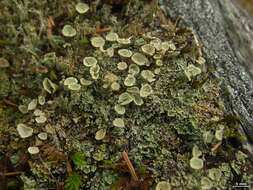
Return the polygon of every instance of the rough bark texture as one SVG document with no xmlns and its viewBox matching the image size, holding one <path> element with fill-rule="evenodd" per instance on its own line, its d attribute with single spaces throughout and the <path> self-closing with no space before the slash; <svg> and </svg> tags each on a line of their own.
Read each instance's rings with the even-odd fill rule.
<svg viewBox="0 0 253 190">
<path fill-rule="evenodd" d="M 243 131 L 248 135 L 249 142 L 253 143 L 253 82 L 252 78 L 253 74 L 253 22 L 253 18 L 240 8 L 236 0 L 167 0 L 163 0 L 161 3 L 168 16 L 175 19 L 178 15 L 183 16 L 183 22 L 194 30 L 203 45 L 203 51 L 209 65 L 215 66 L 217 76 L 224 78 L 224 90 L 228 90 L 229 94 L 229 98 L 226 106 L 229 113 L 234 113 L 240 117 L 242 121 L 241 123 Z"/>
</svg>

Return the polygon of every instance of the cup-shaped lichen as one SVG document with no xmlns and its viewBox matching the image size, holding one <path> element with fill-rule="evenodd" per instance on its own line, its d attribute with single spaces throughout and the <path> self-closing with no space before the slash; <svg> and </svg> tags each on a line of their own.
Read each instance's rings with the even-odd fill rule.
<svg viewBox="0 0 253 190">
<path fill-rule="evenodd" d="M 24 114 L 28 113 L 28 109 L 27 106 L 23 105 L 19 105 L 18 108 L 20 112 Z"/>
<path fill-rule="evenodd" d="M 99 74 L 100 68 L 98 64 L 93 65 L 95 66 L 90 67 L 90 71 L 91 77 L 95 80 L 97 80 L 99 78 Z"/>
<path fill-rule="evenodd" d="M 133 62 L 137 64 L 138 65 L 142 66 L 148 63 L 148 60 L 145 55 L 144 55 L 140 53 L 134 53 L 131 58 Z"/>
<path fill-rule="evenodd" d="M 144 102 L 140 95 L 138 94 L 132 94 L 134 103 L 139 106 L 143 105 L 144 103 Z"/>
<path fill-rule="evenodd" d="M 149 82 L 151 82 L 155 81 L 155 76 L 153 72 L 149 70 L 142 70 L 141 72 L 141 76 L 146 80 Z"/>
<path fill-rule="evenodd" d="M 105 44 L 105 42 L 104 38 L 103 38 L 99 36 L 100 37 L 92 37 L 91 39 L 91 43 L 93 47 L 100 48 L 104 46 Z"/>
<path fill-rule="evenodd" d="M 41 116 L 37 116 L 35 119 L 35 120 L 38 124 L 45 123 L 47 119 L 45 115 L 39 115 Z"/>
<path fill-rule="evenodd" d="M 29 110 L 33 110 L 37 107 L 37 103 L 38 103 L 37 99 L 33 99 L 28 105 L 27 109 Z"/>
<path fill-rule="evenodd" d="M 120 84 L 116 82 L 113 82 L 111 85 L 111 89 L 114 91 L 118 91 L 120 88 Z"/>
<path fill-rule="evenodd" d="M 92 81 L 82 78 L 80 80 L 80 84 L 84 86 L 88 86 L 92 84 Z"/>
<path fill-rule="evenodd" d="M 97 131 L 95 135 L 95 139 L 97 140 L 101 140 L 105 138 L 106 134 L 106 129 L 101 129 Z"/>
<path fill-rule="evenodd" d="M 105 50 L 105 51 L 109 57 L 113 57 L 114 55 L 114 48 L 112 47 L 110 47 Z"/>
<path fill-rule="evenodd" d="M 47 134 L 46 132 L 42 132 L 38 134 L 38 138 L 41 140 L 47 140 L 48 135 Z"/>
<path fill-rule="evenodd" d="M 33 132 L 33 128 L 29 127 L 24 124 L 21 124 L 21 123 L 17 125 L 17 130 L 21 138 L 26 138 L 32 136 Z"/>
<path fill-rule="evenodd" d="M 112 42 L 117 41 L 119 37 L 117 33 L 113 32 L 108 32 L 110 33 L 106 34 L 105 39 L 108 41 Z"/>
<path fill-rule="evenodd" d="M 142 46 L 141 49 L 145 54 L 152 56 L 155 54 L 155 47 L 153 45 L 149 44 L 146 44 Z"/>
<path fill-rule="evenodd" d="M 140 92 L 139 88 L 135 86 L 133 87 L 131 87 L 127 88 L 127 92 L 131 93 L 132 94 L 139 94 Z"/>
<path fill-rule="evenodd" d="M 129 67 L 128 73 L 133 75 L 137 75 L 140 71 L 140 67 L 139 66 L 135 64 L 131 64 Z"/>
<path fill-rule="evenodd" d="M 68 77 L 68 78 L 64 80 L 64 85 L 68 87 L 69 90 L 78 91 L 80 90 L 81 86 L 82 85 L 78 84 L 78 80 L 76 78 L 72 77 Z"/>
<path fill-rule="evenodd" d="M 132 56 L 132 51 L 127 49 L 119 49 L 118 52 L 119 55 L 123 57 L 128 58 Z"/>
<path fill-rule="evenodd" d="M 87 12 L 89 10 L 89 6 L 85 3 L 82 3 L 80 2 L 76 4 L 75 8 L 78 13 L 83 14 Z"/>
<path fill-rule="evenodd" d="M 221 176 L 222 178 L 222 173 L 220 169 L 216 168 L 212 168 L 208 170 L 208 177 L 213 180 L 216 181 L 220 180 Z"/>
<path fill-rule="evenodd" d="M 192 150 L 192 153 L 193 157 L 198 157 L 202 155 L 202 153 L 199 149 L 198 146 L 195 145 Z"/>
<path fill-rule="evenodd" d="M 97 64 L 97 59 L 94 57 L 85 57 L 83 60 L 83 64 L 88 67 L 91 67 Z"/>
<path fill-rule="evenodd" d="M 155 39 L 151 41 L 150 42 L 151 45 L 154 46 L 157 51 L 160 51 L 162 47 L 161 48 L 161 43 L 162 43 L 160 39 L 156 38 L 158 39 Z"/>
<path fill-rule="evenodd" d="M 121 105 L 126 105 L 132 102 L 133 100 L 133 96 L 128 93 L 129 92 L 125 92 L 123 93 L 119 96 L 118 103 Z"/>
<path fill-rule="evenodd" d="M 0 59 L 0 68 L 6 68 L 10 66 L 9 61 L 6 59 L 2 57 Z"/>
<path fill-rule="evenodd" d="M 34 154 L 38 154 L 39 152 L 39 148 L 35 146 L 32 146 L 28 148 L 28 152 L 33 155 Z"/>
<path fill-rule="evenodd" d="M 154 74 L 159 75 L 161 71 L 161 69 L 160 68 L 156 68 L 154 71 Z"/>
<path fill-rule="evenodd" d="M 65 25 L 62 30 L 62 34 L 66 37 L 74 37 L 77 33 L 75 29 L 70 25 Z"/>
<path fill-rule="evenodd" d="M 125 125 L 124 120 L 121 118 L 117 118 L 113 120 L 113 125 L 116 127 L 124 127 Z"/>
<path fill-rule="evenodd" d="M 211 180 L 207 177 L 202 177 L 201 180 L 201 187 L 203 190 L 207 190 L 212 188 L 213 186 L 213 184 Z"/>
<path fill-rule="evenodd" d="M 33 112 L 35 116 L 45 115 L 45 113 L 39 109 L 37 109 Z"/>
<path fill-rule="evenodd" d="M 190 166 L 194 169 L 198 170 L 203 168 L 203 160 L 197 157 L 192 157 L 190 160 Z"/>
<path fill-rule="evenodd" d="M 107 72 L 104 77 L 104 82 L 108 83 L 112 83 L 118 80 L 120 78 L 118 76 L 111 72 Z"/>
<path fill-rule="evenodd" d="M 118 37 L 117 42 L 121 44 L 126 44 L 124 45 L 129 44 L 131 43 L 131 39 L 129 38 L 119 38 Z"/>
<path fill-rule="evenodd" d="M 156 61 L 156 65 L 158 66 L 162 66 L 163 65 L 163 61 L 159 59 L 157 60 Z"/>
<path fill-rule="evenodd" d="M 39 95 L 38 98 L 38 102 L 40 105 L 44 105 L 45 103 L 45 96 Z"/>
<path fill-rule="evenodd" d="M 132 87 L 127 88 L 127 92 L 130 93 L 133 98 L 133 102 L 137 105 L 139 106 L 143 104 L 144 102 L 140 95 L 140 91 L 138 87 L 134 86 Z"/>
<path fill-rule="evenodd" d="M 223 137 L 224 126 L 220 125 L 219 127 L 220 128 L 216 130 L 215 133 L 215 138 L 220 141 L 222 141 Z"/>
<path fill-rule="evenodd" d="M 114 109 L 117 113 L 121 115 L 125 114 L 125 107 L 121 105 L 117 104 L 114 106 Z"/>
<path fill-rule="evenodd" d="M 119 62 L 117 65 L 117 67 L 119 70 L 123 70 L 127 69 L 127 63 L 125 62 Z"/>
<path fill-rule="evenodd" d="M 43 86 L 46 91 L 50 94 L 54 93 L 54 91 L 55 93 L 57 89 L 57 85 L 53 83 L 50 79 L 46 78 L 43 80 Z"/>
<path fill-rule="evenodd" d="M 162 182 L 158 182 L 157 186 L 156 184 L 156 189 L 154 190 L 171 190 L 171 186 L 169 182 L 167 181 L 160 181 Z"/>
<path fill-rule="evenodd" d="M 152 87 L 148 84 L 144 84 L 144 86 L 143 84 L 140 90 L 140 96 L 143 97 L 147 97 L 153 93 L 153 91 Z"/>
<path fill-rule="evenodd" d="M 81 85 L 76 83 L 77 84 L 72 84 L 68 85 L 68 89 L 72 90 L 73 91 L 79 91 L 81 89 Z"/>
<path fill-rule="evenodd" d="M 204 131 L 203 134 L 203 139 L 205 143 L 211 143 L 214 137 L 214 136 L 211 131 Z"/>
<path fill-rule="evenodd" d="M 124 81 L 124 85 L 127 86 L 133 86 L 136 82 L 136 78 L 132 75 L 129 74 L 129 76 L 128 74 Z"/>
<path fill-rule="evenodd" d="M 185 70 L 185 74 L 189 80 L 193 79 L 191 78 L 196 76 L 200 74 L 201 74 L 201 69 L 197 67 L 192 64 L 189 64 Z"/>
<path fill-rule="evenodd" d="M 68 86 L 69 85 L 75 84 L 79 81 L 74 77 L 69 77 L 64 80 L 64 85 Z"/>
<path fill-rule="evenodd" d="M 164 53 L 169 50 L 174 51 L 176 50 L 176 46 L 171 42 L 167 42 L 166 40 L 166 42 L 162 42 L 161 45 L 161 49 L 163 52 Z"/>
</svg>

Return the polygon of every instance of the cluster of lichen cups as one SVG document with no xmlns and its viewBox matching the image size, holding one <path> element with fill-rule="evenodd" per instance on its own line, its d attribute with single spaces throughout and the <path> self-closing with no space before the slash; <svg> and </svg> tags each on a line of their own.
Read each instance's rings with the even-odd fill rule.
<svg viewBox="0 0 253 190">
<path fill-rule="evenodd" d="M 175 45 L 170 42 L 163 42 L 157 38 L 151 38 L 149 43 L 140 46 L 139 50 L 133 51 L 129 49 L 125 48 L 118 48 L 109 47 L 108 49 L 104 49 L 105 41 L 111 42 L 115 42 L 126 46 L 132 44 L 131 38 L 123 39 L 125 38 L 119 38 L 118 34 L 113 32 L 109 32 L 104 38 L 100 36 L 91 38 L 91 43 L 93 47 L 98 49 L 102 52 L 106 53 L 109 57 L 113 57 L 116 49 L 117 56 L 118 54 L 120 61 L 114 66 L 120 71 L 124 71 L 128 69 L 127 75 L 123 80 L 124 87 L 120 87 L 119 77 L 112 73 L 107 73 L 104 77 L 105 84 L 102 86 L 107 89 L 110 85 L 111 91 L 118 91 L 122 88 L 126 90 L 119 95 L 117 104 L 114 107 L 115 112 L 119 115 L 124 115 L 126 111 L 125 107 L 129 104 L 133 102 L 135 105 L 140 106 L 144 103 L 143 99 L 148 97 L 148 96 L 152 95 L 153 91 L 151 83 L 155 81 L 157 76 L 160 72 L 160 68 L 163 64 L 162 58 L 166 53 L 168 51 L 175 51 L 176 49 Z M 85 66 L 90 68 L 90 74 L 93 79 L 97 81 L 99 74 L 99 67 L 97 59 L 94 57 L 86 57 L 83 59 L 83 63 Z M 156 189 L 159 190 L 170 190 L 170 183 L 166 181 L 162 181 L 157 184 Z M 118 127 L 125 127 L 125 121 L 120 117 L 118 117 L 113 120 L 113 126 Z M 106 129 L 101 129 L 97 131 L 95 136 L 96 140 L 101 140 L 105 137 L 106 133 Z M 146 69 L 142 69 L 142 67 L 146 68 L 150 66 L 154 62 L 156 67 L 154 71 Z M 143 81 L 140 87 L 137 86 L 137 76 L 140 75 Z"/>
<path fill-rule="evenodd" d="M 135 42 L 133 38 L 120 38 L 118 34 L 112 31 L 102 36 L 91 37 L 90 42 L 95 51 L 99 51 L 106 56 L 113 57 L 117 56 L 119 61 L 116 63 L 112 63 L 119 72 L 125 72 L 126 76 L 123 80 L 121 86 L 121 78 L 111 72 L 101 73 L 102 72 L 99 60 L 94 56 L 88 56 L 84 57 L 82 63 L 89 71 L 91 79 L 85 78 L 78 79 L 72 76 L 64 79 L 58 84 L 53 83 L 49 78 L 45 78 L 42 84 L 45 92 L 52 94 L 56 92 L 61 84 L 65 90 L 74 91 L 79 91 L 84 86 L 89 86 L 99 79 L 103 81 L 102 87 L 108 89 L 108 88 L 114 92 L 123 91 L 118 97 L 118 102 L 114 105 L 114 109 L 118 117 L 114 118 L 112 125 L 121 128 L 126 126 L 124 120 L 121 116 L 126 113 L 126 106 L 133 102 L 136 106 L 140 106 L 144 104 L 144 99 L 153 94 L 152 82 L 155 82 L 160 72 L 160 67 L 163 66 L 163 57 L 168 53 L 176 51 L 176 46 L 170 41 L 164 41 L 147 33 L 142 36 L 143 44 L 136 46 L 132 48 Z M 33 99 L 27 106 L 23 105 L 19 105 L 19 109 L 22 113 L 26 113 L 29 111 L 34 111 L 35 121 L 39 124 L 44 124 L 47 120 L 46 114 L 38 108 L 38 104 L 42 106 L 46 103 L 45 96 L 40 96 L 36 99 Z M 33 135 L 33 128 L 27 126 L 27 125 L 21 123 L 17 125 L 17 130 L 22 139 Z M 199 169 L 203 167 L 203 161 L 198 158 L 201 154 L 199 150 L 195 146 L 194 151 L 194 156 L 190 164 L 192 168 Z M 193 77 L 201 73 L 201 69 L 191 64 L 185 69 L 185 73 L 189 80 Z M 77 35 L 77 31 L 70 25 L 65 25 L 62 30 L 62 34 L 67 38 L 71 38 Z M 76 6 L 76 11 L 81 14 L 86 13 L 89 9 L 88 5 L 83 3 L 78 3 Z M 96 132 L 95 137 L 96 140 L 103 140 L 106 135 L 106 129 L 101 129 Z M 32 146 L 27 149 L 30 154 L 35 154 L 39 153 L 39 148 L 36 146 Z M 165 181 L 158 184 L 157 189 L 169 189 L 170 185 Z M 37 135 L 40 140 L 47 140 L 47 133 L 42 132 Z M 141 78 L 141 80 L 137 82 L 137 78 Z M 105 44 L 110 44 L 109 48 Z M 153 69 L 146 69 L 148 68 L 155 68 Z"/>
<path fill-rule="evenodd" d="M 156 77 L 160 72 L 160 68 L 159 67 L 163 65 L 162 57 L 169 51 L 172 52 L 176 50 L 176 46 L 172 42 L 168 41 L 163 41 L 156 37 L 151 36 L 151 33 L 144 34 L 143 37 L 149 39 L 149 43 L 144 44 L 140 47 L 138 51 L 133 51 L 129 49 L 125 48 L 118 48 L 117 43 L 124 46 L 131 45 L 132 43 L 131 37 L 129 38 L 120 38 L 118 34 L 114 32 L 110 32 L 105 35 L 105 39 L 101 36 L 92 37 L 90 40 L 93 47 L 108 55 L 109 57 L 113 57 L 115 53 L 115 50 L 117 50 L 117 54 L 124 60 L 128 59 L 128 63 L 129 61 L 133 62 L 129 65 L 124 61 L 118 62 L 117 67 L 118 70 L 123 71 L 128 68 L 128 74 L 124 80 L 125 87 L 127 87 L 126 92 L 122 93 L 119 97 L 118 103 L 115 107 L 116 114 L 123 115 L 125 112 L 125 108 L 123 107 L 132 102 L 139 106 L 143 104 L 143 98 L 147 97 L 153 93 L 152 87 L 149 83 L 154 82 Z M 96 80 L 99 78 L 100 68 L 98 61 L 95 57 L 89 56 L 83 59 L 83 64 L 87 67 L 89 67 L 90 74 L 92 79 Z M 112 73 L 108 73 L 104 78 L 107 83 L 102 86 L 107 88 L 108 82 L 113 91 L 118 91 L 121 87 L 117 80 L 118 80 L 118 77 Z M 189 80 L 193 77 L 201 73 L 201 69 L 191 64 L 185 69 L 185 73 Z M 68 37 L 72 37 L 76 35 L 76 30 L 68 25 L 63 28 L 62 32 L 64 36 Z M 81 15 L 89 10 L 86 4 L 80 3 L 76 6 L 77 13 L 78 11 Z M 140 74 L 140 67 L 145 66 L 151 66 L 150 58 L 154 60 L 157 67 L 154 71 L 143 69 Z M 139 73 L 146 82 L 142 84 L 140 88 L 136 86 L 136 77 Z M 123 119 L 117 118 L 113 121 L 113 125 L 119 127 L 123 127 L 124 123 Z M 70 90 L 78 90 L 81 86 L 76 83 L 69 86 Z M 89 85 L 93 82 L 85 79 L 81 79 L 80 82 L 84 84 Z M 106 42 L 113 43 L 111 47 L 104 49 Z"/>
<path fill-rule="evenodd" d="M 121 93 L 118 98 L 118 102 L 114 107 L 117 114 L 121 115 L 125 114 L 126 110 L 125 106 L 133 102 L 138 106 L 140 106 L 144 103 L 143 98 L 146 98 L 153 93 L 151 83 L 155 81 L 160 71 L 159 67 L 163 65 L 162 57 L 168 51 L 174 51 L 176 48 L 174 44 L 170 42 L 163 42 L 159 39 L 154 37 L 150 38 L 150 42 L 139 47 L 139 51 L 135 51 L 125 48 L 117 48 L 122 45 L 126 47 L 132 43 L 132 38 L 120 38 L 118 34 L 114 32 L 110 32 L 105 35 L 105 39 L 101 36 L 92 37 L 90 40 L 91 44 L 95 49 L 100 51 L 110 57 L 118 56 L 120 61 L 114 65 L 120 71 L 124 71 L 128 69 L 127 75 L 124 79 L 123 83 L 125 87 L 125 92 Z M 100 67 L 97 58 L 92 56 L 83 57 L 83 65 L 88 68 L 92 80 L 82 78 L 78 80 L 76 77 L 70 77 L 63 79 L 63 81 L 58 84 L 53 83 L 49 78 L 45 78 L 42 85 L 45 91 L 50 94 L 53 94 L 59 87 L 62 84 L 66 90 L 75 91 L 79 91 L 82 86 L 88 86 L 100 78 Z M 34 110 L 35 120 L 38 123 L 45 123 L 47 119 L 44 113 L 40 110 L 36 109 L 38 101 L 40 105 L 44 105 L 45 101 L 45 97 L 41 96 L 31 101 L 28 106 L 22 105 L 19 106 L 21 112 L 25 113 L 30 110 Z M 122 88 L 119 82 L 120 77 L 110 72 L 103 76 L 104 83 L 102 87 L 106 88 L 110 87 L 112 91 L 118 91 Z M 33 132 L 32 128 L 28 127 L 23 124 L 19 124 L 18 131 L 21 137 L 24 138 L 31 136 Z M 112 124 L 117 127 L 124 127 L 125 125 L 124 120 L 119 117 L 114 119 Z M 97 140 L 102 140 L 101 136 L 105 137 L 106 131 L 104 130 L 99 130 L 95 136 Z M 151 58 L 156 66 L 155 70 L 153 71 L 146 69 L 140 69 L 145 66 L 145 68 L 151 65 Z M 72 36 L 70 31 L 66 32 L 66 27 L 64 27 L 62 32 L 64 36 L 69 37 L 75 36 L 75 31 Z M 140 75 L 144 81 L 139 88 L 137 85 L 137 76 Z M 104 50 L 105 43 L 113 43 L 116 49 L 112 46 Z"/>
<path fill-rule="evenodd" d="M 46 114 L 44 112 L 37 108 L 40 104 L 41 106 L 45 104 L 45 98 L 44 96 L 40 96 L 36 99 L 33 99 L 27 106 L 23 105 L 21 105 L 18 107 L 21 113 L 25 114 L 33 111 L 33 115 L 35 116 L 35 119 L 34 119 L 37 124 L 44 124 L 47 120 Z M 17 130 L 21 138 L 27 138 L 33 135 L 34 131 L 32 127 L 27 126 L 26 124 L 20 123 L 17 126 Z M 39 153 L 39 148 L 36 146 L 31 146 L 28 148 L 28 152 L 31 154 L 35 154 Z M 43 141 L 47 140 L 47 133 L 45 132 L 41 132 L 37 135 L 39 139 Z"/>
<path fill-rule="evenodd" d="M 127 75 L 124 79 L 123 84 L 124 84 L 125 92 L 121 93 L 118 98 L 118 104 L 115 105 L 114 109 L 118 115 L 123 115 L 125 112 L 125 106 L 133 102 L 138 106 L 140 106 L 144 103 L 143 98 L 147 98 L 149 96 L 154 92 L 150 83 L 154 82 L 156 79 L 156 75 L 158 75 L 160 71 L 160 67 L 163 63 L 162 58 L 164 54 L 168 51 L 174 51 L 176 48 L 174 44 L 170 42 L 163 42 L 157 38 L 152 38 L 149 43 L 140 46 L 139 50 L 134 51 L 126 47 L 132 43 L 132 38 L 120 38 L 118 34 L 114 32 L 110 32 L 105 35 L 105 40 L 102 36 L 92 37 L 90 41 L 92 46 L 102 52 L 106 54 L 110 57 L 119 56 L 119 62 L 114 66 L 120 71 L 124 71 L 128 69 Z M 97 80 L 99 76 L 100 67 L 97 58 L 88 56 L 83 59 L 83 64 L 90 69 L 90 74 L 92 79 Z M 119 91 L 121 87 L 119 81 L 119 77 L 112 73 L 108 73 L 103 77 L 106 82 L 103 86 L 105 88 L 110 87 L 112 91 Z M 125 126 L 123 118 L 115 118 L 113 121 L 113 125 L 117 127 L 123 127 Z M 156 62 L 156 69 L 153 71 L 146 69 L 141 70 L 142 66 L 146 68 L 150 66 L 152 62 Z M 144 81 L 139 88 L 137 85 L 137 75 L 140 75 Z M 107 42 L 110 43 L 115 43 L 110 47 L 104 50 L 104 47 Z M 113 45 L 116 47 L 115 49 Z"/>
</svg>

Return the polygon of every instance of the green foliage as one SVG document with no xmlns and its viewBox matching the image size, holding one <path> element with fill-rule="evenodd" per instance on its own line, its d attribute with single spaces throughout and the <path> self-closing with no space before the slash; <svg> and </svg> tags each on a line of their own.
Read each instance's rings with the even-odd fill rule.
<svg viewBox="0 0 253 190">
<path fill-rule="evenodd" d="M 65 190 L 79 190 L 80 188 L 81 183 L 81 179 L 80 175 L 76 173 L 73 173 L 69 175 L 65 182 L 64 189 Z"/>
<path fill-rule="evenodd" d="M 77 152 L 73 154 L 71 158 L 71 159 L 76 166 L 83 166 L 85 163 L 85 157 L 83 153 L 81 152 Z"/>
</svg>

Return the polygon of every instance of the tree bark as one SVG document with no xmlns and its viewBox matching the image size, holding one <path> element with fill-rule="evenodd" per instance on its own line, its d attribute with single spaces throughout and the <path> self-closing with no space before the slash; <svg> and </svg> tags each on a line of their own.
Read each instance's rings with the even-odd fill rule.
<svg viewBox="0 0 253 190">
<path fill-rule="evenodd" d="M 194 33 L 195 32 L 203 46 L 203 50 L 204 56 L 207 60 L 207 64 L 216 68 L 215 74 L 219 77 L 224 79 L 223 82 L 223 89 L 228 91 L 229 97 L 225 99 L 226 105 L 226 111 L 237 115 L 241 120 L 242 131 L 246 134 L 250 143 L 253 144 L 253 62 L 253 18 L 239 6 L 237 0 L 162 0 L 161 3 L 162 7 L 167 15 L 173 19 L 179 16 L 183 16 L 183 24 L 193 28 Z"/>
</svg>

